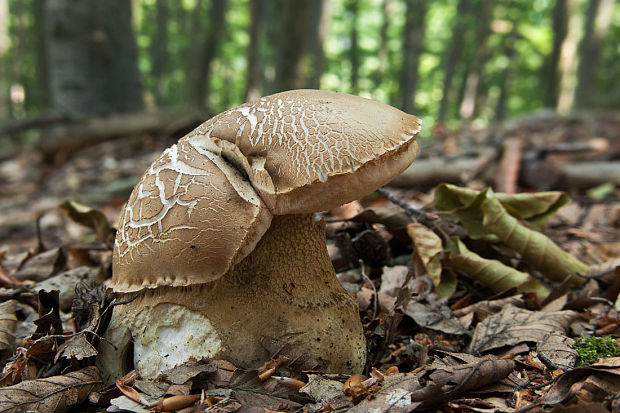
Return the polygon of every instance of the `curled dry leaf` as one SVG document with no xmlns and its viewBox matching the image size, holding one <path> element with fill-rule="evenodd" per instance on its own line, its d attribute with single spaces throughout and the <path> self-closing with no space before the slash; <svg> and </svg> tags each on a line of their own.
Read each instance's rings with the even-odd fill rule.
<svg viewBox="0 0 620 413">
<path fill-rule="evenodd" d="M 499 293 L 514 287 L 520 292 L 534 292 L 540 299 L 544 299 L 549 293 L 547 289 L 535 279 L 528 274 L 517 270 L 504 264 L 497 260 L 486 259 L 471 251 L 457 237 L 451 237 L 447 242 L 448 257 L 453 266 L 465 272 L 472 278 L 480 282 L 494 291 Z"/>
<path fill-rule="evenodd" d="M 576 368 L 566 372 L 559 377 L 547 392 L 543 400 L 543 404 L 548 405 L 554 405 L 564 402 L 573 402 L 602 401 L 612 398 L 620 392 L 620 357 L 604 359 L 590 366 Z"/>
<path fill-rule="evenodd" d="M 66 411 L 70 408 L 85 401 L 89 393 L 97 390 L 103 386 L 101 374 L 96 367 L 91 366 L 84 369 L 59 376 L 53 376 L 48 378 L 25 381 L 10 387 L 0 388 L 0 412 L 5 413 L 11 412 L 30 411 L 52 412 L 57 413 Z"/>
<path fill-rule="evenodd" d="M 587 274 L 588 266 L 575 257 L 564 251 L 546 236 L 530 227 L 541 229 L 544 223 L 558 208 L 566 203 L 566 195 L 561 193 L 525 194 L 508 195 L 494 193 L 490 188 L 480 192 L 456 187 L 451 185 L 440 185 L 436 191 L 435 202 L 438 209 L 452 212 L 451 217 L 461 222 L 473 239 L 482 238 L 493 241 L 501 240 L 505 244 L 521 254 L 524 261 L 533 269 L 538 270 L 551 280 L 560 281 L 570 275 Z"/>
<path fill-rule="evenodd" d="M 442 268 L 440 260 L 443 249 L 442 242 L 439 236 L 433 231 L 427 227 L 419 223 L 414 223 L 407 224 L 407 231 L 412 241 L 414 249 L 412 256 L 413 260 L 417 265 L 422 267 L 429 276 L 438 292 L 441 291 L 443 296 L 450 296 L 454 291 L 456 287 L 456 283 L 449 283 L 447 279 L 442 278 Z"/>
<path fill-rule="evenodd" d="M 15 300 L 10 300 L 0 304 L 0 351 L 5 350 L 11 347 L 14 340 L 14 336 L 17 320 L 15 313 L 16 309 Z"/>
<path fill-rule="evenodd" d="M 488 317 L 476 326 L 468 352 L 476 354 L 505 346 L 528 342 L 540 342 L 549 334 L 555 332 L 565 332 L 578 313 L 571 311 L 556 311 L 552 312 L 532 311 L 516 307 L 509 304 L 499 313 Z"/>
<path fill-rule="evenodd" d="M 547 220 L 557 212 L 560 208 L 568 203 L 569 199 L 566 193 L 555 191 L 549 191 L 547 192 L 508 194 L 499 192 L 495 195 L 505 209 L 512 215 L 521 220 L 523 220 L 537 229 L 542 229 Z M 482 192 L 449 184 L 443 184 L 438 186 L 435 195 L 435 203 L 438 209 L 445 211 L 454 210 L 458 216 L 459 210 L 472 204 Z"/>
<path fill-rule="evenodd" d="M 87 227 L 91 229 L 95 232 L 97 239 L 104 242 L 108 242 L 113 235 L 114 232 L 104 214 L 93 208 L 72 200 L 68 200 L 59 205 L 59 207 L 65 210 L 73 221 L 79 224 Z"/>
<path fill-rule="evenodd" d="M 488 197 L 482 204 L 482 210 L 484 215 L 483 222 L 484 228 L 496 234 L 505 244 L 521 254 L 522 258 L 530 267 L 539 271 L 546 277 L 554 281 L 561 281 L 570 275 L 584 275 L 588 273 L 589 267 L 574 256 L 564 251 L 551 240 L 542 233 L 532 230 L 521 224 L 501 206 L 500 202 L 495 197 Z M 579 283 L 583 283 L 583 279 L 576 279 Z"/>
</svg>

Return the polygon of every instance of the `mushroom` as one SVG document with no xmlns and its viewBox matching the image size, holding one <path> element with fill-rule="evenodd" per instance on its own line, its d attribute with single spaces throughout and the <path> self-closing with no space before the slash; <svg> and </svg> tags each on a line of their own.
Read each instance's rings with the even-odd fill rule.
<svg viewBox="0 0 620 413">
<path fill-rule="evenodd" d="M 242 368 L 258 368 L 269 356 L 260 343 L 261 336 L 274 337 L 296 345 L 323 363 L 327 372 L 356 373 L 364 369 L 366 348 L 356 302 L 339 284 L 326 249 L 324 222 L 313 215 L 359 198 L 388 182 L 403 171 L 416 157 L 420 120 L 387 105 L 351 95 L 317 90 L 294 90 L 268 96 L 221 113 L 196 128 L 163 153 L 142 176 L 121 214 L 114 250 L 112 288 L 119 301 L 134 301 L 114 307 L 112 319 L 100 348 L 99 364 L 108 379 L 120 376 L 128 366 L 124 359 L 133 357 L 134 366 L 141 376 L 152 379 L 161 371 L 197 359 L 225 359 Z"/>
</svg>

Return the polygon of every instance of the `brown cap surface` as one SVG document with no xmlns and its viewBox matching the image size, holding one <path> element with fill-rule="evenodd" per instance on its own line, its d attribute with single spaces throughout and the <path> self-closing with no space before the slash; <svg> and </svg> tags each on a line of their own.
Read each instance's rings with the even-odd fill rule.
<svg viewBox="0 0 620 413">
<path fill-rule="evenodd" d="M 416 138 L 421 126 L 420 119 L 385 104 L 351 95 L 320 90 L 294 90 L 268 96 L 226 111 L 203 124 L 183 139 L 192 145 L 206 148 L 216 146 L 229 153 L 228 159 L 248 174 L 253 186 L 272 212 L 277 215 L 321 211 L 330 209 L 363 196 L 396 177 L 415 159 L 417 148 Z"/>
<path fill-rule="evenodd" d="M 133 191 L 121 215 L 115 243 L 112 287 L 115 291 L 126 292 L 155 287 L 161 285 L 182 286 L 213 281 L 225 273 L 234 265 L 250 253 L 270 225 L 272 216 L 250 185 L 237 171 L 219 157 L 208 152 L 200 153 L 183 141 L 164 151 L 160 158 L 151 165 Z"/>
<path fill-rule="evenodd" d="M 397 176 L 415 159 L 417 149 L 416 136 L 420 129 L 420 119 L 383 104 L 351 95 L 315 90 L 295 90 L 268 96 L 226 111 L 204 123 L 162 154 L 145 173 L 135 188 L 121 216 L 115 244 L 112 287 L 115 291 L 126 292 L 165 285 L 182 286 L 209 282 L 217 279 L 250 253 L 269 227 L 273 215 L 305 213 L 327 210 L 363 196 Z"/>
</svg>

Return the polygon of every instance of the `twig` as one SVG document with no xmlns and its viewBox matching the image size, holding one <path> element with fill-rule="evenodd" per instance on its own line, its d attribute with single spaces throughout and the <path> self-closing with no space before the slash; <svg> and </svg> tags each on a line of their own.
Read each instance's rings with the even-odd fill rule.
<svg viewBox="0 0 620 413">
<path fill-rule="evenodd" d="M 389 201 L 399 206 L 400 207 L 415 220 L 425 222 L 431 221 L 431 217 L 427 213 L 423 211 L 419 208 L 414 206 L 399 198 L 390 192 L 386 189 L 382 187 L 376 190 L 378 193 Z"/>
</svg>

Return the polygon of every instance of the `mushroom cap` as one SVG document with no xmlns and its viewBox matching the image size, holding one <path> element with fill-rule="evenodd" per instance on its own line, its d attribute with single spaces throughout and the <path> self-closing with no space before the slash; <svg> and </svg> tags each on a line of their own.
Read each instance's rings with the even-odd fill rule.
<svg viewBox="0 0 620 413">
<path fill-rule="evenodd" d="M 115 242 L 112 287 L 115 291 L 127 292 L 160 286 L 184 286 L 215 281 L 250 253 L 269 227 L 273 215 L 305 213 L 327 210 L 363 196 L 397 176 L 414 160 L 417 152 L 416 136 L 420 129 L 420 120 L 385 104 L 341 93 L 313 90 L 293 90 L 265 97 L 228 110 L 205 122 L 163 153 L 144 174 L 132 193 L 121 215 Z"/>
<path fill-rule="evenodd" d="M 198 147 L 221 150 L 226 158 L 247 174 L 253 186 L 273 214 L 277 215 L 314 212 L 328 210 L 361 197 L 392 180 L 412 163 L 417 153 L 416 137 L 421 127 L 420 119 L 385 104 L 348 94 L 316 90 L 293 90 L 264 97 L 255 102 L 250 102 L 222 113 L 206 122 L 182 139 Z"/>
</svg>

